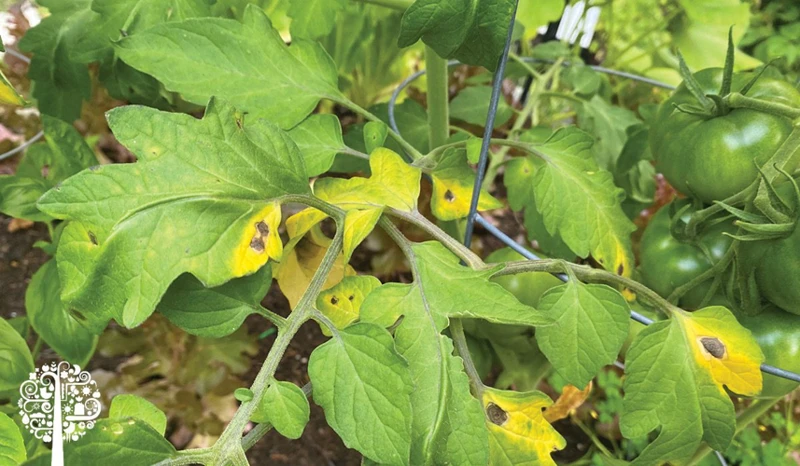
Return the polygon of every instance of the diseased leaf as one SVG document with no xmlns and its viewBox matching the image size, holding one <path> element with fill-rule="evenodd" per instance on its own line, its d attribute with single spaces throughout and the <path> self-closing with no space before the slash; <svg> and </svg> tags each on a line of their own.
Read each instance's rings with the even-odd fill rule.
<svg viewBox="0 0 800 466">
<path fill-rule="evenodd" d="M 487 118 L 492 89 L 488 86 L 472 86 L 460 91 L 450 103 L 450 115 L 454 118 L 475 125 L 484 126 Z M 503 125 L 509 121 L 513 114 L 513 110 L 502 97 L 498 102 L 498 106 L 494 124 L 495 128 Z"/>
<path fill-rule="evenodd" d="M 4 394 L 7 392 L 16 392 L 23 381 L 27 380 L 30 373 L 34 371 L 34 362 L 29 349 L 25 341 L 5 319 L 0 319 L 0 394 Z"/>
<path fill-rule="evenodd" d="M 45 221 L 52 219 L 41 211 L 35 206 L 38 198 L 58 183 L 84 169 L 97 164 L 97 159 L 80 134 L 71 125 L 53 117 L 42 115 L 45 142 L 35 144 L 28 149 L 19 164 L 15 175 L 0 175 L 0 211 L 13 217 L 27 219 L 33 221 Z"/>
<path fill-rule="evenodd" d="M 22 106 L 26 104 L 24 99 L 17 91 L 2 72 L 0 72 L 0 103 L 5 104 L 18 106 Z"/>
<path fill-rule="evenodd" d="M 309 420 L 310 412 L 310 407 L 306 396 L 301 389 L 291 382 L 279 381 L 272 381 L 251 418 L 255 422 L 263 423 L 268 421 L 282 435 L 291 439 L 299 439 L 303 431 Z"/>
<path fill-rule="evenodd" d="M 660 432 L 654 441 L 647 446 L 632 464 L 681 463 L 690 459 L 703 440 L 714 449 L 724 451 L 732 439 L 736 425 L 734 407 L 723 386 L 742 395 L 754 395 L 760 391 L 762 380 L 759 368 L 764 359 L 760 349 L 750 333 L 738 323 L 730 311 L 722 307 L 714 306 L 690 313 L 675 311 L 669 320 L 654 323 L 640 332 L 627 352 L 626 367 L 623 388 L 625 392 L 620 428 L 626 439 L 644 436 L 659 428 Z"/>
<path fill-rule="evenodd" d="M 368 294 L 382 284 L 378 279 L 369 275 L 347 276 L 335 286 L 321 292 L 317 298 L 316 304 L 318 309 L 339 329 L 343 329 L 358 319 L 361 305 Z M 323 327 L 323 334 L 330 336 L 330 331 Z"/>
<path fill-rule="evenodd" d="M 541 349 L 558 373 L 569 383 L 581 388 L 587 386 L 601 368 L 614 362 L 628 335 L 630 314 L 630 309 L 622 295 L 611 287 L 601 284 L 583 284 L 576 280 L 571 280 L 566 283 L 548 290 L 541 298 L 538 306 L 540 310 L 556 319 L 556 325 L 537 330 L 536 339 Z"/>
<path fill-rule="evenodd" d="M 271 265 L 267 264 L 254 274 L 232 280 L 215 288 L 206 288 L 199 280 L 188 274 L 181 276 L 172 283 L 158 305 L 157 310 L 168 318 L 171 322 L 190 334 L 211 338 L 220 338 L 231 334 L 241 326 L 247 316 L 259 312 L 261 301 L 268 291 L 272 281 Z"/>
<path fill-rule="evenodd" d="M 115 44 L 116 51 L 125 62 L 137 69 L 153 76 L 163 83 L 167 89 L 179 93 L 188 101 L 204 106 L 213 95 L 228 100 L 251 119 L 265 118 L 285 129 L 291 128 L 306 118 L 323 98 L 342 101 L 343 97 L 337 87 L 337 71 L 329 56 L 318 44 L 298 39 L 287 46 L 262 10 L 254 5 L 248 5 L 242 23 L 231 19 L 203 18 L 163 24 L 121 40 Z"/>
<path fill-rule="evenodd" d="M 593 140 L 588 134 L 574 127 L 566 127 L 555 132 L 546 142 L 528 146 L 544 163 L 536 168 L 533 180 L 533 191 L 537 208 L 550 235 L 556 235 L 579 256 L 586 257 L 590 254 L 606 269 L 621 275 L 630 276 L 634 265 L 630 235 L 635 227 L 620 208 L 624 192 L 615 186 L 610 173 L 598 167 L 591 152 Z"/>
<path fill-rule="evenodd" d="M 127 466 L 149 466 L 172 457 L 176 452 L 175 447 L 146 422 L 129 417 L 124 419 L 104 419 L 97 421 L 96 425 L 83 436 L 79 442 L 66 442 L 64 449 L 64 464 L 123 464 Z"/>
<path fill-rule="evenodd" d="M 471 167 L 467 165 L 466 150 L 451 148 L 444 152 L 434 168 L 430 171 L 433 187 L 433 192 L 431 198 L 431 209 L 435 216 L 441 220 L 454 220 L 466 217 L 469 213 L 470 204 L 475 180 L 475 174 Z M 486 190 L 482 189 L 478 202 L 478 211 L 484 211 L 502 207 L 502 203 L 491 195 Z"/>
<path fill-rule="evenodd" d="M 346 5 L 344 0 L 294 0 L 290 2 L 288 14 L 292 19 L 290 30 L 293 39 L 298 38 L 317 39 L 330 33 L 336 23 L 338 13 L 342 11 Z"/>
<path fill-rule="evenodd" d="M 380 218 L 383 209 L 375 208 L 362 210 L 352 210 L 347 212 L 345 219 L 344 230 L 343 247 L 344 261 L 349 262 L 352 254 L 355 249 L 372 231 Z"/>
<path fill-rule="evenodd" d="M 348 149 L 343 140 L 341 124 L 335 115 L 325 114 L 313 114 L 288 132 L 297 145 L 304 159 L 308 176 L 317 176 L 329 170 L 333 164 L 336 155 Z"/>
<path fill-rule="evenodd" d="M 24 463 L 27 457 L 27 454 L 24 442 L 20 430 L 15 422 L 9 416 L 4 413 L 0 412 L 0 466 L 14 466 Z"/>
<path fill-rule="evenodd" d="M 544 413 L 544 417 L 547 422 L 552 424 L 554 422 L 568 417 L 570 413 L 581 406 L 586 400 L 591 392 L 593 385 L 591 381 L 585 388 L 581 390 L 573 385 L 566 385 L 563 389 L 556 402 L 545 409 Z"/>
<path fill-rule="evenodd" d="M 115 419 L 127 421 L 127 418 L 134 418 L 147 423 L 150 427 L 163 436 L 166 430 L 167 422 L 167 418 L 164 412 L 147 400 L 138 396 L 126 394 L 121 394 L 115 396 L 112 400 L 109 410 L 109 419 Z"/>
<path fill-rule="evenodd" d="M 313 395 L 315 402 L 322 406 L 328 423 L 339 435 L 347 446 L 357 450 L 370 459 L 382 464 L 409 465 L 409 452 L 411 440 L 411 416 L 410 395 L 414 387 L 407 363 L 396 351 L 390 334 L 384 329 L 372 324 L 359 323 L 334 333 L 334 338 L 316 348 L 309 357 L 309 375 L 313 385 Z"/>
<path fill-rule="evenodd" d="M 500 268 L 483 271 L 474 271 L 459 264 L 458 259 L 437 242 L 412 244 L 413 257 L 409 258 L 414 276 L 414 284 L 389 283 L 373 290 L 361 306 L 361 320 L 389 327 L 403 317 L 395 331 L 396 346 L 401 355 L 408 360 L 412 377 L 420 389 L 414 390 L 411 395 L 413 418 L 411 460 L 410 464 L 438 464 L 444 457 L 453 464 L 484 465 L 488 462 L 488 439 L 479 402 L 470 395 L 469 383 L 460 358 L 454 357 L 452 340 L 440 333 L 448 326 L 449 317 L 469 317 L 513 324 L 534 325 L 548 324 L 552 321 L 544 314 L 520 303 L 506 290 L 488 279 Z"/>
<path fill-rule="evenodd" d="M 50 9 L 51 15 L 43 19 L 39 24 L 27 31 L 19 43 L 20 50 L 33 54 L 27 76 L 33 81 L 32 94 L 41 113 L 71 122 L 79 118 L 83 100 L 89 100 L 91 89 L 91 82 L 87 65 L 73 62 L 70 58 L 70 53 L 83 32 L 82 26 L 92 18 L 93 13 L 90 9 L 91 0 L 75 0 L 68 2 L 51 1 L 45 2 Z"/>
<path fill-rule="evenodd" d="M 495 69 L 503 49 L 515 3 L 514 0 L 417 0 L 405 12 L 402 19 L 399 45 L 404 48 L 421 39 L 439 55 L 444 58 L 455 58 L 467 64 L 483 66 L 491 70 Z"/>
<path fill-rule="evenodd" d="M 132 106 L 116 109 L 109 114 L 109 123 L 118 140 L 129 147 L 140 159 L 136 164 L 102 166 L 80 173 L 40 198 L 39 208 L 57 218 L 77 220 L 65 228 L 58 254 L 59 271 L 63 284 L 62 301 L 85 315 L 90 314 L 104 318 L 113 317 L 128 328 L 138 325 L 150 315 L 171 282 L 183 273 L 191 273 L 208 287 L 218 286 L 232 278 L 251 274 L 263 266 L 279 245 L 270 243 L 276 238 L 275 217 L 279 212 L 270 200 L 283 194 L 308 192 L 307 176 L 297 148 L 285 133 L 262 119 L 243 124 L 243 115 L 221 101 L 212 100 L 202 121 L 187 115 L 165 113 L 142 107 Z"/>
<path fill-rule="evenodd" d="M 98 340 L 97 336 L 84 326 L 65 308 L 60 299 L 61 288 L 55 259 L 51 259 L 40 267 L 32 277 L 25 292 L 25 301 L 26 313 L 31 325 L 36 332 L 45 342 L 63 358 L 71 363 L 83 366 L 87 363 L 93 354 Z"/>
<path fill-rule="evenodd" d="M 490 464 L 498 466 L 533 465 L 556 466 L 550 455 L 552 451 L 563 449 L 566 445 L 566 440 L 544 419 L 543 410 L 552 405 L 552 401 L 546 394 L 537 391 L 517 392 L 493 389 L 486 387 L 483 396 L 483 406 L 486 413 L 486 424 L 489 431 Z"/>
</svg>

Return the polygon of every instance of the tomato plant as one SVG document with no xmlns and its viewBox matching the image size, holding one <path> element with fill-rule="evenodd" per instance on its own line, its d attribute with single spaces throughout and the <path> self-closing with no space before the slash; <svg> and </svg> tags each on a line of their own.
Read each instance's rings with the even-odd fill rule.
<svg viewBox="0 0 800 466">
<path fill-rule="evenodd" d="M 768 283 L 748 272 L 795 273 L 772 265 L 781 257 L 756 258 L 745 271 L 746 242 L 794 242 L 796 211 L 773 192 L 778 177 L 791 177 L 799 141 L 800 94 L 781 78 L 733 74 L 735 48 L 730 35 L 723 71 L 703 70 L 692 76 L 680 60 L 686 82 L 668 97 L 669 84 L 644 80 L 653 103 L 626 107 L 616 73 L 581 62 L 579 49 L 553 42 L 531 46 L 538 20 L 560 15 L 561 2 L 537 5 L 530 0 L 377 0 L 366 2 L 80 0 L 40 0 L 48 14 L 15 45 L 31 56 L 27 76 L 33 87 L 19 95 L 11 80 L 3 80 L 0 97 L 8 106 L 34 105 L 41 116 L 43 142 L 28 142 L 13 175 L 0 176 L 0 212 L 46 226 L 51 241 L 37 243 L 49 257 L 27 285 L 24 320 L 0 320 L 0 407 L 0 451 L 14 463 L 165 465 L 192 464 L 245 465 L 263 436 L 300 439 L 318 406 L 328 427 L 367 464 L 420 465 L 552 464 L 590 444 L 597 461 L 626 460 L 638 465 L 695 464 L 731 445 L 738 429 L 764 413 L 784 388 L 762 390 L 765 375 L 800 369 L 780 357 L 766 323 L 796 335 L 795 316 L 765 313 L 747 322 L 740 312 L 751 288 L 777 302 Z M 42 361 L 44 344 L 59 358 L 84 367 L 101 358 L 133 353 L 118 381 L 106 375 L 103 388 L 115 394 L 105 417 L 60 449 L 55 438 L 30 436 L 17 412 L 18 388 Z M 697 209 L 669 218 L 670 207 L 662 207 L 636 243 L 638 211 L 659 202 L 652 160 Z M 619 417 L 610 441 L 626 439 L 624 451 L 612 451 L 591 431 L 602 426 L 579 408 L 596 402 L 606 421 Z M 91 128 L 99 126 L 102 138 L 136 162 L 112 164 Z M 556 421 L 568 418 L 584 432 L 587 442 L 568 443 Z M 767 397 L 739 410 L 729 394 Z M 271 344 L 257 358 L 251 325 Z M 398 83 L 412 68 L 425 66 L 425 85 L 410 78 Z M 709 281 L 718 285 L 725 298 L 706 303 Z M 303 370 L 281 372 L 293 352 Z M 730 171 L 702 174 L 695 162 Z M 494 251 L 492 236 L 515 249 Z M 603 397 L 591 397 L 598 374 Z M 749 144 L 721 148 L 730 137 Z M 510 53 L 511 43 L 521 37 L 520 54 Z M 244 381 L 249 358 L 255 359 L 250 380 Z M 701 157 L 683 153 L 687 146 L 704 151 Z M 497 225 L 518 230 L 509 238 Z"/>
</svg>

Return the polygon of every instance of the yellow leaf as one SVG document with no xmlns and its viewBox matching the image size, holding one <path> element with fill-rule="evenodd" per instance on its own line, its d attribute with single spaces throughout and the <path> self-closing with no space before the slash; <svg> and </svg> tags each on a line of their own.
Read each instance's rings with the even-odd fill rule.
<svg viewBox="0 0 800 466">
<path fill-rule="evenodd" d="M 327 218 L 327 215 L 321 211 L 314 208 L 307 208 L 291 216 L 286 221 L 286 225 L 287 233 L 290 239 L 287 249 L 288 249 L 315 226 L 326 218 Z"/>
<path fill-rule="evenodd" d="M 11 84 L 2 72 L 0 72 L 0 103 L 21 106 L 23 106 L 27 103 Z"/>
<path fill-rule="evenodd" d="M 409 165 L 396 153 L 383 147 L 374 150 L 370 156 L 370 166 L 372 174 L 370 178 L 357 177 L 348 179 L 330 178 L 318 179 L 314 186 L 314 192 L 316 196 L 328 202 L 339 206 L 346 210 L 377 207 L 382 208 L 386 206 L 409 212 L 416 209 L 420 188 L 421 170 Z"/>
<path fill-rule="evenodd" d="M 467 157 L 464 150 L 448 150 L 441 156 L 441 160 L 430 174 L 432 179 L 433 189 L 431 200 L 431 208 L 434 215 L 441 220 L 453 220 L 462 218 L 468 215 L 475 180 L 475 173 L 467 163 Z M 502 207 L 502 203 L 482 188 L 478 202 L 478 211 L 489 210 Z"/>
<path fill-rule="evenodd" d="M 582 390 L 572 385 L 566 385 L 561 394 L 554 404 L 548 407 L 544 412 L 544 417 L 547 422 L 551 423 L 565 418 L 574 410 L 581 406 L 588 397 L 591 391 L 593 385 L 591 381 L 586 387 Z"/>
<path fill-rule="evenodd" d="M 762 374 L 759 367 L 764 360 L 763 352 L 748 329 L 741 326 L 729 310 L 720 306 L 712 306 L 690 313 L 681 311 L 674 314 L 685 334 L 697 365 L 708 373 L 724 394 L 723 385 L 735 393 L 750 396 L 758 394 L 762 387 Z"/>
<path fill-rule="evenodd" d="M 275 276 L 282 291 L 289 301 L 291 308 L 295 307 L 308 287 L 325 254 L 327 244 L 319 243 L 330 243 L 322 240 L 319 235 L 315 235 L 311 232 L 298 241 L 292 249 L 287 249 L 282 262 L 278 264 Z M 349 265 L 345 265 L 342 255 L 340 252 L 322 288 L 329 288 L 338 283 L 347 275 L 354 275 L 355 271 Z"/>
<path fill-rule="evenodd" d="M 373 208 L 362 210 L 352 210 L 347 212 L 345 219 L 343 243 L 344 260 L 348 263 L 355 248 L 372 232 L 382 213 L 382 210 L 378 208 Z"/>
<path fill-rule="evenodd" d="M 358 319 L 361 305 L 368 294 L 382 284 L 376 277 L 365 275 L 344 277 L 337 285 L 320 293 L 316 303 L 317 307 L 334 325 L 338 329 L 342 329 Z M 321 330 L 326 336 L 330 336 L 330 331 L 323 325 Z"/>
<path fill-rule="evenodd" d="M 241 238 L 233 256 L 232 272 L 234 276 L 239 277 L 253 273 L 263 266 L 270 258 L 279 261 L 283 253 L 283 245 L 278 230 L 281 219 L 281 212 L 280 203 L 272 202 L 250 218 L 247 228 L 242 233 Z"/>
<path fill-rule="evenodd" d="M 482 402 L 486 416 L 486 424 L 490 434 L 490 466 L 510 465 L 520 466 L 556 465 L 550 455 L 552 451 L 563 449 L 566 445 L 566 440 L 544 419 L 543 410 L 552 405 L 552 401 L 546 394 L 537 391 L 517 392 L 486 388 L 483 394 Z"/>
</svg>

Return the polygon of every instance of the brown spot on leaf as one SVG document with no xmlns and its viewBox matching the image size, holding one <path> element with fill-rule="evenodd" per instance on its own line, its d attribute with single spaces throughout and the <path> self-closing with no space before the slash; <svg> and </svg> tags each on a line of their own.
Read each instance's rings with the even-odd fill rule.
<svg viewBox="0 0 800 466">
<path fill-rule="evenodd" d="M 724 356 L 726 349 L 725 345 L 717 338 L 713 337 L 702 337 L 700 341 L 706 351 L 716 358 L 720 359 Z"/>
<path fill-rule="evenodd" d="M 617 274 L 619 275 L 623 275 L 624 270 L 624 266 L 621 262 L 618 266 L 617 270 Z"/>
<path fill-rule="evenodd" d="M 255 251 L 258 253 L 261 253 L 265 251 L 265 245 L 261 237 L 257 236 L 254 236 L 250 243 L 250 247 Z"/>
<path fill-rule="evenodd" d="M 88 231 L 88 235 L 89 239 L 94 245 L 98 245 L 98 241 L 95 234 L 91 231 Z"/>
<path fill-rule="evenodd" d="M 337 297 L 336 296 L 332 296 L 330 300 L 330 302 L 333 306 L 334 305 L 338 304 L 339 301 Z"/>
<path fill-rule="evenodd" d="M 265 223 L 266 222 L 260 221 L 259 222 L 255 224 L 257 230 L 262 236 L 266 236 L 268 235 L 270 231 L 269 226 Z"/>
<path fill-rule="evenodd" d="M 448 189 L 444 194 L 445 201 L 452 202 L 455 200 L 455 196 L 453 192 L 452 191 Z"/>
<path fill-rule="evenodd" d="M 507 412 L 497 405 L 490 402 L 487 406 L 486 412 L 491 422 L 497 425 L 503 425 L 508 420 L 508 416 Z"/>
<path fill-rule="evenodd" d="M 354 299 L 354 295 L 351 295 L 348 297 L 349 301 L 353 301 Z"/>
</svg>

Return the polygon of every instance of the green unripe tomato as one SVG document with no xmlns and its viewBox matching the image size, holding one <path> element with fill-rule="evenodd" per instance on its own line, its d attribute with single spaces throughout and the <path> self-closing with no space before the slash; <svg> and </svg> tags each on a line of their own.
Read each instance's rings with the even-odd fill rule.
<svg viewBox="0 0 800 466">
<path fill-rule="evenodd" d="M 758 176 L 756 165 L 761 166 L 769 159 L 788 136 L 792 129 L 791 121 L 787 118 L 750 109 L 741 108 L 733 109 L 726 115 L 708 118 L 683 112 L 675 108 L 675 104 L 683 106 L 698 106 L 698 102 L 683 82 L 668 100 L 661 104 L 650 133 L 650 144 L 657 168 L 678 191 L 707 203 L 727 198 L 749 186 Z M 800 92 L 787 82 L 762 76 L 748 92 L 746 96 L 796 107 L 800 106 Z M 717 94 L 720 90 L 722 79 L 722 68 L 708 68 L 694 74 L 705 94 Z M 733 75 L 731 90 L 738 93 L 751 79 L 753 73 L 738 73 Z M 792 167 L 785 167 L 790 173 L 798 167 L 799 163 Z"/>
<path fill-rule="evenodd" d="M 739 316 L 740 323 L 751 331 L 754 337 L 760 346 L 765 357 L 765 363 L 777 367 L 794 372 L 800 373 L 800 316 L 791 314 L 772 306 L 756 316 Z M 797 382 L 764 373 L 762 393 L 758 397 L 767 398 L 779 397 L 789 393 L 799 386 Z"/>
<path fill-rule="evenodd" d="M 730 246 L 732 239 L 722 233 L 733 233 L 736 229 L 732 224 L 725 222 L 711 226 L 697 237 L 697 244 L 685 243 L 673 237 L 670 231 L 670 205 L 665 205 L 651 219 L 645 230 L 640 243 L 640 271 L 643 283 L 663 297 L 667 297 L 678 287 L 687 283 L 699 275 L 707 271 L 720 260 Z M 713 281 L 707 280 L 689 291 L 680 299 L 679 304 L 686 309 L 698 309 Z M 729 305 L 723 294 L 717 293 L 707 305 Z"/>
</svg>

